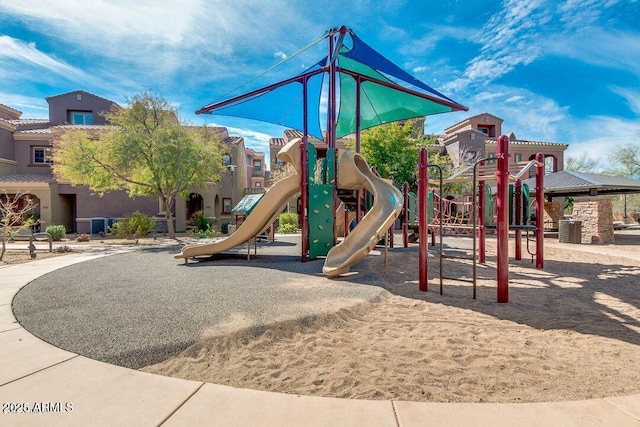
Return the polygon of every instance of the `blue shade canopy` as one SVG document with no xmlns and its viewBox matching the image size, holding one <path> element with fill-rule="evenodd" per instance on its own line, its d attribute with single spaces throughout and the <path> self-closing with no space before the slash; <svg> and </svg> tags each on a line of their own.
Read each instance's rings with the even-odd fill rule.
<svg viewBox="0 0 640 427">
<path fill-rule="evenodd" d="M 217 114 L 248 118 L 272 123 L 304 131 L 303 89 L 305 80 L 307 85 L 307 134 L 323 140 L 323 134 L 320 124 L 321 119 L 332 116 L 322 109 L 328 107 L 320 102 L 325 91 L 324 78 L 330 72 L 329 61 L 334 61 L 339 87 L 339 109 L 336 114 L 335 137 L 339 138 L 356 132 L 356 113 L 360 111 L 360 129 L 362 130 L 385 123 L 436 114 L 467 109 L 404 71 L 366 44 L 352 32 L 348 31 L 351 41 L 350 48 L 342 43 L 343 38 L 339 38 L 336 55 L 327 56 L 302 73 L 289 79 L 219 102 L 210 104 L 198 110 L 197 114 Z M 325 37 L 335 37 L 338 33 L 331 29 Z M 357 106 L 358 94 L 360 102 Z"/>
</svg>

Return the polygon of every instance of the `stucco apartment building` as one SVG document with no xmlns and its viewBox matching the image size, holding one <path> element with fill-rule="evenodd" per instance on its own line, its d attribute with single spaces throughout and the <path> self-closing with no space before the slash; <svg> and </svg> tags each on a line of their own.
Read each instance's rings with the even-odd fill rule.
<svg viewBox="0 0 640 427">
<path fill-rule="evenodd" d="M 439 145 L 444 148 L 453 163 L 457 165 L 470 159 L 489 158 L 496 156 L 497 148 L 497 139 L 502 133 L 502 127 L 503 119 L 488 113 L 482 113 L 475 116 L 469 117 L 445 129 L 445 135 L 435 135 Z M 564 151 L 568 148 L 568 144 L 517 139 L 513 132 L 509 134 L 510 142 L 510 163 L 525 163 L 534 159 L 536 154 L 541 152 L 545 155 L 546 173 L 557 172 L 563 170 L 564 158 Z M 295 130 L 286 130 L 282 138 L 270 138 L 270 155 L 271 169 L 273 172 L 284 165 L 275 157 L 280 148 L 293 139 L 302 137 L 302 133 Z M 424 133 L 424 120 L 417 121 L 417 130 Z M 320 147 L 324 146 L 323 142 L 311 137 L 310 142 Z M 344 149 L 345 138 L 337 141 L 337 149 Z M 489 160 L 489 164 L 495 161 Z"/>
<path fill-rule="evenodd" d="M 75 186 L 55 179 L 51 171 L 53 142 L 56 136 L 70 129 L 84 128 L 93 131 L 104 130 L 107 125 L 102 113 L 119 107 L 114 101 L 80 90 L 45 98 L 49 105 L 49 119 L 22 119 L 20 111 L 0 103 L 0 194 L 26 193 L 37 202 L 36 212 L 45 226 L 51 224 L 63 224 L 69 232 L 87 233 L 104 228 L 105 221 L 100 218 L 123 218 L 137 210 L 162 220 L 164 215 L 160 202 L 154 198 L 139 197 L 132 199 L 123 191 L 111 191 L 100 197 L 84 186 Z M 194 188 L 186 200 L 178 196 L 174 212 L 176 231 L 185 231 L 189 217 L 195 212 L 202 210 L 208 217 L 215 217 L 222 221 L 231 220 L 231 210 L 247 191 L 263 191 L 268 179 L 264 166 L 264 153 L 257 153 L 245 147 L 243 138 L 229 135 L 226 128 L 218 127 L 213 130 L 227 148 L 225 162 L 229 167 L 219 183 L 209 183 L 203 188 Z"/>
<path fill-rule="evenodd" d="M 445 134 L 437 136 L 439 142 L 445 149 L 454 164 L 464 163 L 468 159 L 491 158 L 496 156 L 497 148 L 497 138 L 503 133 L 502 128 L 503 119 L 485 112 L 465 119 L 445 129 Z M 523 163 L 534 159 L 537 153 L 542 152 L 545 156 L 545 173 L 563 171 L 564 159 L 564 151 L 568 148 L 568 144 L 551 142 L 522 140 L 517 138 L 512 131 L 509 135 L 509 150 L 510 156 L 509 163 Z M 496 161 L 488 160 L 489 164 Z"/>
</svg>

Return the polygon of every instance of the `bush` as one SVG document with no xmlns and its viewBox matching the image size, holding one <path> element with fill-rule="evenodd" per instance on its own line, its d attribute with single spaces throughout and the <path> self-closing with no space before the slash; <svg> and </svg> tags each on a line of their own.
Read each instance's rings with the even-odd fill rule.
<svg viewBox="0 0 640 427">
<path fill-rule="evenodd" d="M 283 213 L 279 215 L 279 223 L 280 225 L 287 224 L 292 224 L 296 226 L 297 228 L 298 224 L 298 214 L 297 214 L 293 212 L 283 212 Z"/>
<path fill-rule="evenodd" d="M 53 241 L 59 241 L 63 239 L 66 235 L 66 229 L 64 225 L 53 225 L 53 224 L 46 227 L 45 232 L 51 235 Z"/>
<path fill-rule="evenodd" d="M 214 237 L 220 234 L 218 231 L 210 227 L 209 227 L 205 230 L 195 230 L 192 232 L 192 236 L 196 238 L 209 238 Z"/>
<path fill-rule="evenodd" d="M 228 234 L 228 228 L 230 224 L 230 222 L 229 221 L 225 221 L 223 222 L 222 222 L 220 227 L 223 234 Z"/>
<path fill-rule="evenodd" d="M 117 238 L 124 238 L 137 241 L 137 239 L 145 236 L 156 228 L 156 221 L 147 215 L 137 211 L 129 217 L 115 223 L 109 229 L 108 234 Z"/>
<path fill-rule="evenodd" d="M 204 211 L 196 211 L 191 217 L 189 221 L 189 225 L 193 226 L 196 231 L 206 231 L 212 229 L 216 222 L 216 219 L 205 216 Z"/>
<path fill-rule="evenodd" d="M 278 228 L 278 232 L 283 234 L 296 233 L 298 229 L 297 225 L 291 224 L 281 224 Z"/>
</svg>

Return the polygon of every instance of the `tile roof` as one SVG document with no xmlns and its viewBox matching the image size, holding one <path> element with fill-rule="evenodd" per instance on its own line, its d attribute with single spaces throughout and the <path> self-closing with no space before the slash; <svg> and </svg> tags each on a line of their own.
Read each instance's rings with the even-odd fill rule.
<svg viewBox="0 0 640 427">
<path fill-rule="evenodd" d="M 51 99 L 79 92 L 98 98 L 112 103 L 119 106 L 115 101 L 108 99 L 92 93 L 79 89 L 80 90 L 75 90 L 56 95 L 50 96 L 51 97 L 47 97 L 44 99 L 48 101 L 47 102 Z"/>
<path fill-rule="evenodd" d="M 34 125 L 42 125 L 49 124 L 49 120 L 47 119 L 15 119 L 13 120 L 7 120 L 11 123 L 17 126 Z"/>
<path fill-rule="evenodd" d="M 55 181 L 53 175 L 49 174 L 15 174 L 11 175 L 0 177 L 0 183 L 50 183 Z"/>
<path fill-rule="evenodd" d="M 8 112 L 18 117 L 20 117 L 22 113 L 22 112 L 16 109 L 1 103 L 0 104 L 0 108 L 1 106 L 3 110 L 4 109 Z"/>
<path fill-rule="evenodd" d="M 286 143 L 284 138 L 270 138 L 269 142 L 270 146 L 275 146 L 273 147 L 280 146 L 284 146 Z"/>
<path fill-rule="evenodd" d="M 15 132 L 15 135 L 36 134 L 52 134 L 52 128 L 48 127 L 50 128 L 32 129 L 22 130 Z"/>
<path fill-rule="evenodd" d="M 243 138 L 242 137 L 234 136 L 230 136 L 223 141 L 224 144 L 231 145 L 239 145 L 243 140 Z"/>
<path fill-rule="evenodd" d="M 456 127 L 466 122 L 470 122 L 473 119 L 480 116 L 487 115 L 495 118 L 501 121 L 502 123 L 503 119 L 492 114 L 487 112 L 483 112 L 473 116 L 468 117 L 458 122 L 451 125 L 445 129 L 445 131 L 452 128 Z"/>
<path fill-rule="evenodd" d="M 79 130 L 77 129 L 88 130 L 104 130 L 113 129 L 114 127 L 115 126 L 107 125 L 58 125 L 53 127 L 53 129 L 59 129 L 68 130 L 72 129 Z"/>
<path fill-rule="evenodd" d="M 539 141 L 519 140 L 509 141 L 510 144 L 527 145 L 531 145 L 554 146 L 561 146 L 568 147 L 568 144 L 562 143 L 551 142 Z M 497 145 L 497 139 L 486 139 L 485 144 Z"/>
</svg>

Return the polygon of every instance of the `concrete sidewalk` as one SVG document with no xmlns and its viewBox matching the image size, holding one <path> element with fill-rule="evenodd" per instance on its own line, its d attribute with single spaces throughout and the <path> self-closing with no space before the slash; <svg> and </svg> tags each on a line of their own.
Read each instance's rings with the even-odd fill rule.
<svg viewBox="0 0 640 427">
<path fill-rule="evenodd" d="M 11 307 L 12 299 L 19 289 L 37 277 L 65 266 L 102 256 L 95 253 L 81 253 L 47 259 L 0 269 L 0 398 L 3 408 L 0 420 L 1 425 L 94 426 L 107 425 L 130 426 L 192 426 L 223 425 L 246 426 L 422 426 L 426 425 L 521 426 L 640 426 L 640 395 L 569 402 L 505 404 L 422 403 L 391 401 L 369 401 L 290 395 L 243 389 L 153 375 L 96 361 L 57 348 L 31 335 L 16 322 Z M 12 413 L 18 410 L 33 409 L 38 413 Z"/>
</svg>

